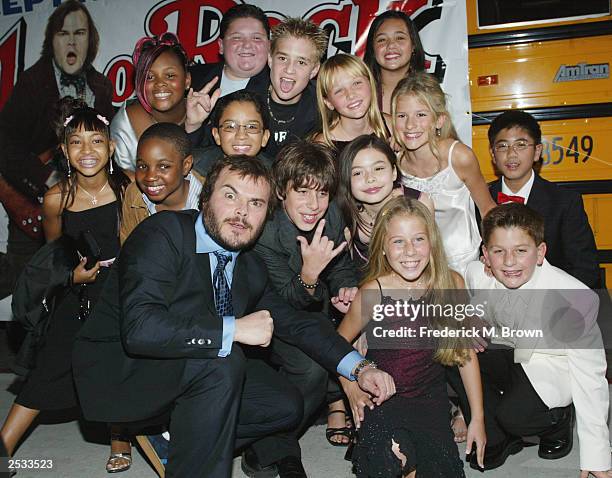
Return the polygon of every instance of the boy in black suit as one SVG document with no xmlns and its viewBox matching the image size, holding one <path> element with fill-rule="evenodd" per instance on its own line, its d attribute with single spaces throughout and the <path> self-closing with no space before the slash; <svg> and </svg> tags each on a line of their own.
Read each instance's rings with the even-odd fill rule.
<svg viewBox="0 0 612 478">
<path fill-rule="evenodd" d="M 533 166 L 540 158 L 542 152 L 541 129 L 535 118 L 526 112 L 515 110 L 509 110 L 496 117 L 489 127 L 488 134 L 491 155 L 495 165 L 502 177 L 498 180 L 489 184 L 491 195 L 499 204 L 510 201 L 521 202 L 537 212 L 545 218 L 545 241 L 547 245 L 546 259 L 553 265 L 562 269 L 593 289 L 599 287 L 599 271 L 596 248 L 594 237 L 585 212 L 581 195 L 571 190 L 560 187 L 542 178 L 533 170 Z"/>
</svg>

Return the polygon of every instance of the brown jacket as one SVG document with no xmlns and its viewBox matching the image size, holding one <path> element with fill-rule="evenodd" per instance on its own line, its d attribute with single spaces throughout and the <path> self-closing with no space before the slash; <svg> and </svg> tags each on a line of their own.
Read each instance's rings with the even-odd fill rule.
<svg viewBox="0 0 612 478">
<path fill-rule="evenodd" d="M 123 244 L 127 238 L 136 227 L 136 226 L 150 215 L 139 188 L 136 182 L 132 182 L 126 189 L 122 209 L 122 217 L 120 231 L 120 243 Z M 192 170 L 191 172 L 194 179 L 203 184 L 204 178 L 199 174 Z"/>
</svg>

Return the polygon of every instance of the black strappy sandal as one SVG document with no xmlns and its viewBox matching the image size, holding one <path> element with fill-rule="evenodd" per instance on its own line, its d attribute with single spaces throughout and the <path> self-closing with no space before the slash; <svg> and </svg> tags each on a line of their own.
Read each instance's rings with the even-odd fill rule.
<svg viewBox="0 0 612 478">
<path fill-rule="evenodd" d="M 354 432 L 354 428 L 350 426 L 349 426 L 335 428 L 333 427 L 327 427 L 325 432 L 327 441 L 333 446 L 346 447 L 351 443 L 353 436 Z M 343 436 L 349 438 L 347 443 L 332 441 L 331 438 L 337 436 Z M 333 410 L 328 413 L 328 416 L 335 413 L 341 413 L 345 415 L 346 419 L 351 419 L 344 410 Z"/>
</svg>

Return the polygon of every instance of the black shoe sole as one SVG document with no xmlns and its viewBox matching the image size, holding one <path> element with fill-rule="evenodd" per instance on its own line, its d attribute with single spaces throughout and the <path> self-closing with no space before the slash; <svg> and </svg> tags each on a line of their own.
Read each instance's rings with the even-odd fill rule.
<svg viewBox="0 0 612 478">
<path fill-rule="evenodd" d="M 569 441 L 568 446 L 562 451 L 554 453 L 546 454 L 548 453 L 543 453 L 538 449 L 538 456 L 543 459 L 550 460 L 554 460 L 562 458 L 566 456 L 571 453 L 573 446 L 573 435 Z"/>
<path fill-rule="evenodd" d="M 480 471 L 484 471 L 494 469 L 499 467 L 503 465 L 509 456 L 519 453 L 524 447 L 522 441 L 516 441 L 508 446 L 505 450 L 504 454 L 499 457 L 496 461 L 492 463 L 487 463 L 485 460 L 485 467 L 481 468 L 476 461 L 475 454 L 473 460 L 470 460 L 470 468 Z"/>
<path fill-rule="evenodd" d="M 278 472 L 276 469 L 272 470 L 255 470 L 249 466 L 245 462 L 243 458 L 241 461 L 241 469 L 244 474 L 250 478 L 274 478 L 278 476 Z"/>
<path fill-rule="evenodd" d="M 562 451 L 550 454 L 542 453 L 540 449 L 538 451 L 538 456 L 543 459 L 552 460 L 559 459 L 564 457 L 568 455 L 571 451 L 573 447 L 573 433 L 575 421 L 575 412 L 573 409 L 570 413 L 569 424 L 569 430 L 568 443 L 565 449 Z"/>
</svg>

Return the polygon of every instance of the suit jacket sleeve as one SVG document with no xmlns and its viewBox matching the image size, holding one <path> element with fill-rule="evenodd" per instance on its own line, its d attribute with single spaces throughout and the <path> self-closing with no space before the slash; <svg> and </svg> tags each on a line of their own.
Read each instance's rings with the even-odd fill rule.
<svg viewBox="0 0 612 478">
<path fill-rule="evenodd" d="M 257 308 L 261 310 L 269 310 L 274 321 L 274 335 L 282 340 L 299 348 L 316 361 L 331 372 L 336 374 L 338 364 L 343 357 L 354 350 L 350 344 L 335 331 L 331 322 L 324 314 L 312 313 L 297 310 L 287 304 L 274 290 L 271 283 L 267 280 L 264 292 L 258 303 Z M 267 277 L 267 274 L 261 276 Z"/>
<path fill-rule="evenodd" d="M 572 194 L 568 202 L 564 217 L 561 221 L 561 233 L 560 238 L 563 256 L 567 265 L 567 272 L 578 279 L 590 288 L 597 288 L 599 284 L 599 270 L 596 247 L 593 233 L 588 221 L 581 194 Z"/>
<path fill-rule="evenodd" d="M 119 258 L 119 283 L 121 316 L 120 327 L 122 341 L 128 354 L 157 358 L 216 358 L 222 344 L 222 321 L 205 306 L 200 306 L 193 294 L 187 292 L 195 286 L 184 272 L 194 266 L 192 257 L 195 253 L 195 237 L 185 237 L 189 233 L 195 234 L 191 221 L 191 231 L 182 227 L 176 214 L 163 212 L 152 216 L 137 227 L 128 238 L 124 245 Z M 180 295 L 187 300 L 176 299 Z"/>
<path fill-rule="evenodd" d="M 0 116 L 0 130 L 1 170 L 8 182 L 32 199 L 45 194 L 45 182 L 53 170 L 49 164 L 45 165 L 39 160 L 38 155 L 44 152 L 44 147 L 39 151 L 32 151 L 33 147 L 44 145 L 50 148 L 54 143 L 54 135 L 49 127 L 45 133 L 45 137 L 39 137 L 43 132 L 40 125 L 41 115 L 47 116 L 42 110 L 50 106 L 35 104 L 45 98 L 36 93 L 41 86 L 36 87 L 32 80 L 30 71 L 26 71 L 21 79 L 15 86 L 9 99 L 5 105 Z M 38 136 L 32 139 L 33 134 Z"/>
</svg>

